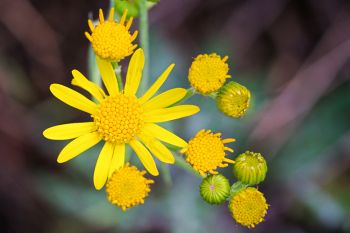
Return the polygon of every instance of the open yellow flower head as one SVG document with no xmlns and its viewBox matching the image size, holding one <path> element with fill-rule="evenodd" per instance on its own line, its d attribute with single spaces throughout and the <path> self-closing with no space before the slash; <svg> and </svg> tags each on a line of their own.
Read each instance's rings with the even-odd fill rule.
<svg viewBox="0 0 350 233">
<path fill-rule="evenodd" d="M 234 161 L 225 157 L 227 151 L 233 152 L 233 149 L 227 147 L 223 144 L 233 142 L 236 140 L 232 138 L 221 139 L 221 133 L 212 133 L 210 129 L 206 131 L 202 129 L 191 139 L 186 147 L 180 151 L 185 154 L 187 162 L 191 164 L 193 168 L 199 172 L 203 177 L 208 173 L 215 174 L 219 173 L 215 170 L 219 167 L 226 167 L 229 165 L 226 163 L 234 163 Z"/>
<path fill-rule="evenodd" d="M 229 83 L 222 87 L 219 91 L 216 98 L 217 108 L 218 106 L 219 110 L 228 116 L 235 118 L 243 117 L 246 113 L 250 105 L 251 94 L 250 92 L 246 87 L 235 82 L 229 82 Z"/>
<path fill-rule="evenodd" d="M 196 57 L 192 63 L 189 71 L 188 78 L 191 85 L 196 91 L 204 95 L 209 94 L 216 91 L 222 87 L 228 77 L 229 78 L 228 72 L 229 68 L 227 63 L 228 55 L 223 58 L 214 53 L 210 54 L 211 55 L 205 54 L 201 54 Z"/>
<path fill-rule="evenodd" d="M 132 54 L 137 45 L 133 45 L 132 42 L 137 38 L 138 31 L 136 31 L 131 35 L 129 31 L 133 20 L 132 16 L 126 24 L 127 9 L 125 10 L 119 22 L 114 21 L 114 8 L 112 8 L 109 15 L 109 19 L 105 21 L 103 12 L 100 8 L 99 15 L 99 24 L 95 27 L 92 21 L 88 19 L 88 24 L 91 31 L 91 34 L 85 31 L 85 35 L 92 45 L 93 50 L 95 51 L 96 55 L 103 59 L 111 61 L 118 61 Z"/>
<path fill-rule="evenodd" d="M 112 176 L 108 180 L 106 187 L 107 197 L 110 202 L 120 207 L 124 211 L 128 208 L 138 205 L 143 204 L 145 199 L 150 191 L 150 184 L 154 183 L 154 181 L 143 176 L 147 173 L 144 171 L 139 171 L 135 166 L 131 166 L 127 163 L 126 165 L 117 170 L 113 172 Z"/>
<path fill-rule="evenodd" d="M 174 64 L 170 65 L 144 94 L 138 97 L 137 93 L 141 78 L 144 65 L 144 54 L 142 49 L 137 49 L 133 55 L 130 61 L 126 77 L 125 90 L 120 89 L 111 63 L 97 57 L 97 64 L 101 74 L 102 80 L 106 88 L 107 92 L 94 83 L 88 80 L 77 70 L 72 71 L 73 77 L 72 84 L 82 88 L 93 96 L 96 101 L 90 100 L 78 92 L 60 84 L 51 84 L 50 90 L 54 96 L 65 103 L 90 115 L 92 120 L 88 122 L 73 123 L 55 126 L 45 130 L 43 134 L 46 138 L 54 140 L 63 140 L 74 139 L 63 148 L 56 160 L 60 163 L 66 162 L 82 153 L 103 140 L 104 145 L 97 160 L 94 173 L 94 184 L 96 189 L 101 189 L 113 172 L 124 165 L 125 151 L 125 146 L 130 145 L 148 172 L 156 177 L 159 173 L 151 153 L 162 162 L 171 164 L 175 162 L 173 155 L 161 141 L 180 147 L 186 147 L 187 143 L 179 137 L 157 124 L 193 115 L 199 111 L 199 107 L 192 105 L 184 105 L 172 106 L 187 95 L 186 89 L 180 88 L 174 88 L 154 96 L 165 81 L 173 68 Z"/>
<path fill-rule="evenodd" d="M 268 205 L 265 198 L 263 194 L 255 188 L 251 187 L 243 189 L 234 195 L 233 196 L 230 201 L 229 207 L 232 213 L 232 216 L 236 221 L 238 223 L 249 228 L 252 228 L 256 225 L 263 221 L 268 209 Z"/>
</svg>

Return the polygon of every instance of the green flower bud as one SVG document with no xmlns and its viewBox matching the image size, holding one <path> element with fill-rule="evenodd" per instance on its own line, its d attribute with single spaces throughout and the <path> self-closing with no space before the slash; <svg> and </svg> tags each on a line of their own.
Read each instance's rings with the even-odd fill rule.
<svg viewBox="0 0 350 233">
<path fill-rule="evenodd" d="M 238 156 L 235 160 L 236 161 L 234 165 L 233 166 L 233 172 L 236 178 L 243 183 L 251 185 L 255 185 L 261 182 L 265 179 L 267 168 L 266 162 L 262 155 L 260 153 L 256 153 L 248 151 L 245 152 Z"/>
<path fill-rule="evenodd" d="M 245 87 L 235 82 L 231 81 L 220 89 L 217 95 L 216 100 L 217 106 L 219 110 L 228 116 L 235 118 L 238 118 L 244 116 L 246 112 L 250 105 L 251 94 L 249 90 Z"/>
<path fill-rule="evenodd" d="M 202 197 L 207 203 L 212 204 L 220 204 L 224 202 L 229 197 L 230 193 L 230 185 L 228 179 L 224 176 L 220 174 L 216 174 L 218 175 L 211 175 L 204 178 L 200 186 L 200 193 Z"/>
</svg>

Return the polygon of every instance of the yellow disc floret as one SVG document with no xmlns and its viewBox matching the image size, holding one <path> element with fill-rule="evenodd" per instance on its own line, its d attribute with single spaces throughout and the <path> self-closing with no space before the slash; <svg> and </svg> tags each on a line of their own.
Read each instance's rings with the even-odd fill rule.
<svg viewBox="0 0 350 233">
<path fill-rule="evenodd" d="M 257 224 L 263 221 L 265 216 L 267 212 L 268 206 L 265 198 L 262 193 L 257 190 L 257 189 L 252 187 L 248 187 L 240 191 L 233 196 L 230 201 L 229 207 L 232 212 L 232 216 L 236 221 L 238 223 L 249 228 L 253 227 Z"/>
<path fill-rule="evenodd" d="M 106 187 L 107 197 L 110 202 L 120 207 L 124 211 L 128 208 L 138 205 L 143 204 L 145 199 L 150 191 L 150 184 L 154 183 L 154 181 L 143 176 L 147 173 L 144 171 L 139 171 L 135 166 L 131 166 L 127 163 L 126 165 L 113 173 L 111 177 L 108 181 Z"/>
<path fill-rule="evenodd" d="M 212 133 L 210 130 L 206 131 L 204 129 L 199 132 L 189 141 L 188 146 L 180 152 L 185 153 L 187 162 L 191 164 L 195 170 L 197 170 L 203 177 L 208 172 L 212 174 L 219 174 L 215 170 L 219 167 L 226 167 L 229 165 L 226 163 L 234 163 L 234 161 L 227 158 L 225 158 L 225 151 L 233 152 L 232 148 L 225 147 L 225 143 L 236 141 L 233 138 L 221 139 L 221 133 Z"/>
<path fill-rule="evenodd" d="M 216 91 L 221 88 L 227 78 L 230 78 L 230 74 L 229 76 L 228 73 L 229 68 L 227 63 L 228 57 L 226 56 L 221 59 L 221 57 L 214 53 L 209 55 L 207 54 L 201 55 L 203 54 L 197 56 L 192 63 L 189 72 L 188 78 L 191 85 L 195 90 L 202 94 L 208 94 Z"/>
<path fill-rule="evenodd" d="M 143 110 L 139 102 L 135 96 L 128 96 L 119 92 L 116 96 L 110 96 L 105 99 L 100 105 L 98 110 L 92 116 L 97 127 L 97 130 L 102 138 L 106 141 L 118 144 L 126 143 L 132 140 L 141 130 L 144 124 L 143 117 Z"/>
<path fill-rule="evenodd" d="M 95 28 L 91 20 L 87 21 L 92 34 L 85 32 L 85 34 L 89 41 L 90 41 L 95 52 L 100 58 L 111 61 L 118 61 L 132 54 L 137 45 L 133 45 L 132 42 L 136 39 L 138 31 L 135 31 L 133 35 L 130 34 L 129 30 L 132 24 L 133 18 L 131 18 L 126 25 L 124 25 L 127 13 L 126 9 L 119 23 L 114 20 L 114 9 L 112 8 L 110 12 L 109 19 L 105 22 L 104 17 L 102 10 L 100 8 L 99 14 L 99 18 L 100 22 Z"/>
</svg>

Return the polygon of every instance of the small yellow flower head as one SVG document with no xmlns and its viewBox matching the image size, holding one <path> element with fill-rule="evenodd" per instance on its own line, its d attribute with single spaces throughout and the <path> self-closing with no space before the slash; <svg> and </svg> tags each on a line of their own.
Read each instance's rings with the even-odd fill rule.
<svg viewBox="0 0 350 233">
<path fill-rule="evenodd" d="M 204 95 L 209 94 L 216 91 L 222 87 L 227 78 L 230 78 L 230 74 L 229 76 L 228 73 L 229 68 L 227 63 L 228 57 L 226 56 L 221 59 L 221 57 L 214 53 L 209 55 L 207 54 L 202 55 L 202 54 L 198 55 L 194 60 L 191 65 L 189 72 L 188 78 L 191 85 L 196 91 Z"/>
<path fill-rule="evenodd" d="M 132 54 L 137 45 L 133 45 L 132 42 L 137 38 L 138 31 L 135 31 L 132 36 L 129 31 L 133 20 L 132 16 L 124 26 L 126 20 L 127 10 L 125 10 L 121 18 L 119 23 L 114 20 L 114 8 L 112 8 L 109 15 L 109 19 L 105 21 L 103 12 L 100 8 L 99 15 L 99 19 L 100 23 L 95 27 L 90 19 L 88 23 L 91 33 L 85 32 L 86 37 L 90 41 L 95 52 L 100 58 L 110 61 L 118 61 Z"/>
<path fill-rule="evenodd" d="M 216 174 L 218 175 L 211 175 L 203 179 L 203 180 L 200 186 L 200 193 L 203 199 L 210 204 L 222 204 L 227 199 L 230 194 L 230 185 L 228 179 L 224 176 L 220 174 Z"/>
<path fill-rule="evenodd" d="M 236 178 L 244 184 L 255 185 L 263 181 L 265 178 L 267 171 L 267 167 L 266 162 L 264 158 L 260 153 L 256 153 L 248 151 L 244 152 L 246 153 L 243 153 L 236 158 L 236 162 L 233 166 L 233 172 Z"/>
<path fill-rule="evenodd" d="M 236 221 L 238 223 L 249 228 L 253 228 L 256 225 L 263 221 L 268 209 L 268 205 L 265 198 L 262 193 L 257 190 L 258 189 L 251 187 L 243 189 L 234 195 L 233 196 L 230 201 L 229 207 L 232 213 L 232 216 Z"/>
<path fill-rule="evenodd" d="M 230 82 L 221 88 L 216 98 L 216 102 L 219 109 L 222 112 L 228 116 L 232 117 L 237 118 L 244 116 L 250 104 L 251 94 L 249 90 L 245 87 L 235 82 Z"/>
<path fill-rule="evenodd" d="M 221 139 L 221 133 L 212 133 L 210 130 L 206 131 L 203 129 L 196 134 L 189 142 L 186 148 L 180 151 L 185 154 L 187 162 L 191 164 L 193 168 L 199 172 L 204 177 L 206 173 L 217 174 L 219 173 L 215 170 L 219 167 L 226 167 L 229 165 L 226 163 L 234 163 L 234 161 L 227 158 L 225 158 L 226 154 L 225 151 L 233 152 L 232 148 L 225 147 L 225 143 L 235 142 L 234 138 Z"/>
<path fill-rule="evenodd" d="M 150 184 L 154 183 L 154 181 L 143 176 L 147 173 L 144 171 L 139 171 L 135 166 L 131 166 L 127 164 L 121 168 L 113 173 L 111 177 L 108 181 L 106 186 L 106 190 L 108 199 L 111 203 L 116 205 L 120 207 L 124 211 L 128 208 L 138 205 L 143 204 L 145 199 L 150 191 Z"/>
</svg>

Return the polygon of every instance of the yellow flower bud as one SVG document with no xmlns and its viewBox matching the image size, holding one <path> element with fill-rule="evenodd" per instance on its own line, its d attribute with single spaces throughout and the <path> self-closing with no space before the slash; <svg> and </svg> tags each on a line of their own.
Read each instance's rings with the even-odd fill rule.
<svg viewBox="0 0 350 233">
<path fill-rule="evenodd" d="M 235 118 L 238 118 L 244 116 L 246 112 L 250 105 L 251 94 L 249 90 L 245 87 L 235 82 L 231 81 L 220 89 L 216 98 L 217 108 L 218 106 L 219 110 L 228 116 Z"/>
<path fill-rule="evenodd" d="M 260 153 L 256 153 L 248 151 L 245 151 L 247 152 L 241 154 L 236 158 L 236 162 L 233 166 L 233 172 L 236 178 L 244 184 L 255 185 L 261 182 L 265 179 L 267 168 L 266 162 L 262 155 Z"/>
</svg>

